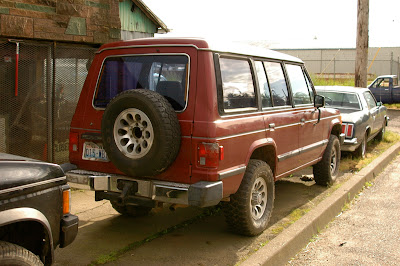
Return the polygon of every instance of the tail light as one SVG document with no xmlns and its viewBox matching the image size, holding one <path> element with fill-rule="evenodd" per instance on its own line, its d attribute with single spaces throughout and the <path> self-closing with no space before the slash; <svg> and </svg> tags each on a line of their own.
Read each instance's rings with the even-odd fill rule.
<svg viewBox="0 0 400 266">
<path fill-rule="evenodd" d="M 69 152 L 77 152 L 78 150 L 79 138 L 79 134 L 74 132 L 70 132 L 69 137 Z"/>
<path fill-rule="evenodd" d="M 347 123 L 343 123 L 342 126 L 342 133 L 344 133 L 347 139 L 348 138 L 352 138 L 354 133 L 354 124 Z"/>
<path fill-rule="evenodd" d="M 219 161 L 224 159 L 224 151 L 223 146 L 219 146 L 218 143 L 199 143 L 197 148 L 198 152 L 198 165 L 202 167 L 213 168 L 214 168 L 218 167 L 219 163 Z"/>
<path fill-rule="evenodd" d="M 63 214 L 67 214 L 70 213 L 71 205 L 71 196 L 70 189 L 67 189 L 62 192 L 63 202 Z"/>
</svg>

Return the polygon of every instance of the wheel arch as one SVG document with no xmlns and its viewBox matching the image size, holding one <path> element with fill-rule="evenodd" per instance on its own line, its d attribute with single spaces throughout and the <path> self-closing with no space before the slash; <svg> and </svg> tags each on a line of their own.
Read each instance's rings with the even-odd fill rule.
<svg viewBox="0 0 400 266">
<path fill-rule="evenodd" d="M 274 177 L 275 179 L 276 173 L 277 162 L 276 149 L 276 145 L 275 141 L 271 138 L 264 138 L 266 139 L 261 139 L 254 142 L 251 146 L 249 155 L 247 159 L 247 163 L 248 165 L 250 159 L 256 159 L 261 160 L 267 163 L 270 167 L 272 171 Z"/>
<path fill-rule="evenodd" d="M 53 238 L 51 232 L 51 227 L 49 222 L 43 213 L 35 209 L 26 207 L 24 208 L 19 208 L 7 210 L 0 212 L 0 230 L 1 240 L 7 241 L 25 248 L 39 256 L 46 266 L 52 264 L 54 256 Z M 30 237 L 28 238 L 25 231 L 30 231 Z M 43 246 L 36 244 L 43 241 L 44 238 Z"/>
</svg>

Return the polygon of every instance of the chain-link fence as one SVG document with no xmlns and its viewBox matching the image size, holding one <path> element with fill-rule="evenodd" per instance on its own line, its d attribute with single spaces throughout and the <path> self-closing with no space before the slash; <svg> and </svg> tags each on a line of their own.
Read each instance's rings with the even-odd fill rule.
<svg viewBox="0 0 400 266">
<path fill-rule="evenodd" d="M 93 56 L 95 48 L 78 46 L 80 47 L 63 46 L 54 43 L 20 42 L 4 40 L 0 40 L 0 88 L 1 92 L 0 105 L 0 152 L 4 152 L 57 163 L 63 163 L 68 161 L 68 143 L 69 127 L 87 72 L 87 68 Z"/>
</svg>

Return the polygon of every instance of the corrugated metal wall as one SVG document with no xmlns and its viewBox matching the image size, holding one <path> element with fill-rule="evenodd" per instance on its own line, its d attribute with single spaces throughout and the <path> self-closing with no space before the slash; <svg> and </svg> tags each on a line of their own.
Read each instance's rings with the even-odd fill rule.
<svg viewBox="0 0 400 266">
<path fill-rule="evenodd" d="M 125 31 L 138 32 L 149 33 L 153 34 L 157 32 L 157 26 L 136 6 L 135 6 L 131 0 L 126 0 L 119 3 L 119 7 L 121 23 L 121 30 Z"/>
<path fill-rule="evenodd" d="M 303 60 L 305 63 L 309 72 L 315 74 L 350 74 L 354 73 L 355 67 L 355 61 L 356 53 L 355 49 L 276 49 L 278 51 L 295 56 Z M 383 48 L 369 48 L 368 55 L 369 61 L 368 66 L 370 66 L 368 74 L 375 76 L 390 74 L 395 74 L 399 75 L 400 67 L 400 47 L 385 47 Z"/>
</svg>

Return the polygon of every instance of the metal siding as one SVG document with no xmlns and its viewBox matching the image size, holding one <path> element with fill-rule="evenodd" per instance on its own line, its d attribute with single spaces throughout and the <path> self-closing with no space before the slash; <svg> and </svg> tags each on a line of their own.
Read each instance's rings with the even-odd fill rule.
<svg viewBox="0 0 400 266">
<path fill-rule="evenodd" d="M 129 0 L 124 1 L 119 3 L 119 7 L 121 24 L 121 30 L 136 32 L 152 33 L 153 34 L 157 32 L 157 26 L 141 11 L 139 7 L 135 6 L 132 13 L 131 9 L 133 2 Z"/>
<path fill-rule="evenodd" d="M 276 49 L 277 51 L 300 58 L 304 61 L 307 68 L 310 73 L 322 73 L 326 74 L 343 73 L 341 74 L 348 73 L 349 74 L 354 73 L 355 65 L 355 49 L 343 48 L 345 49 Z M 382 47 L 379 52 L 368 73 L 378 76 L 378 75 L 391 74 L 400 74 L 400 47 Z M 368 50 L 368 67 L 370 65 L 378 50 L 379 49 L 370 47 Z"/>
</svg>

